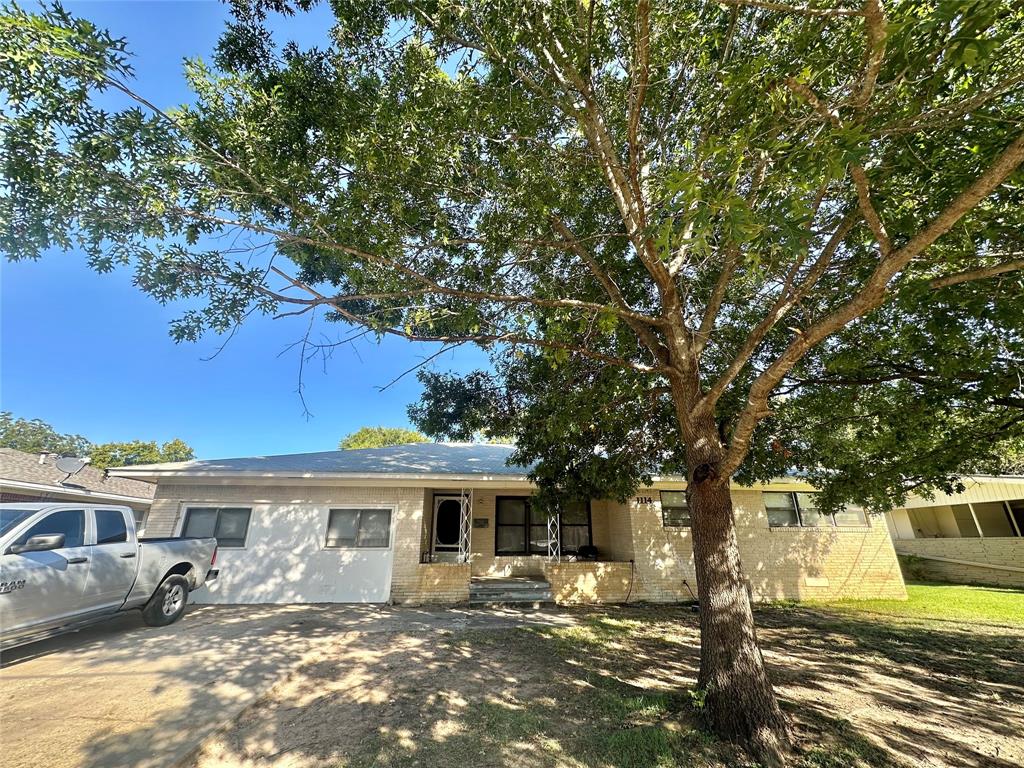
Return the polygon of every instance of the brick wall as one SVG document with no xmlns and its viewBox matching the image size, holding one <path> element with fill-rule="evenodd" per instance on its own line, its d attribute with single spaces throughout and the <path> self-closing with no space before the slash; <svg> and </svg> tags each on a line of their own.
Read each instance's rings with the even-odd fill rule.
<svg viewBox="0 0 1024 768">
<path fill-rule="evenodd" d="M 957 563 L 920 559 L 912 561 L 909 566 L 913 574 L 928 579 L 956 583 L 969 583 L 1024 587 L 1024 542 L 1024 538 L 1011 537 L 985 538 L 941 538 L 901 540 L 894 543 L 898 554 L 924 558 L 930 556 L 962 561 Z M 998 569 L 999 565 L 1019 569 L 1015 571 Z"/>
<path fill-rule="evenodd" d="M 470 571 L 470 564 L 440 563 L 420 563 L 415 570 L 415 579 L 406 579 L 400 584 L 392 583 L 392 600 L 403 604 L 424 604 L 428 603 L 451 604 L 467 603 L 469 599 Z"/>
<path fill-rule="evenodd" d="M 543 566 L 543 574 L 550 584 L 553 597 L 556 603 L 563 604 L 590 603 L 624 603 L 630 595 L 631 567 L 628 562 L 568 562 L 556 563 L 546 562 Z"/>
<path fill-rule="evenodd" d="M 733 492 L 739 549 L 745 574 L 749 580 L 755 599 L 906 598 L 905 587 L 889 534 L 882 519 L 872 518 L 867 528 L 770 528 L 759 490 L 741 490 Z M 696 585 L 690 529 L 686 528 L 670 529 L 662 526 L 658 491 L 640 493 L 653 499 L 651 503 L 629 502 L 638 579 L 637 589 L 641 599 L 656 601 L 686 600 L 690 597 L 684 579 L 695 593 Z"/>
<path fill-rule="evenodd" d="M 684 580 L 697 591 L 689 528 L 664 529 L 657 489 L 640 493 L 651 498 L 651 503 L 596 501 L 592 504 L 593 539 L 603 558 L 618 562 L 549 564 L 544 557 L 494 557 L 494 515 L 496 495 L 524 495 L 523 491 L 477 490 L 474 494 L 472 518 L 488 520 L 488 527 L 472 529 L 472 565 L 421 564 L 421 556 L 429 540 L 429 521 L 433 492 L 423 488 L 394 488 L 307 486 L 220 486 L 160 484 L 146 523 L 148 536 L 177 535 L 185 504 L 238 504 L 252 507 L 256 518 L 262 509 L 284 504 L 329 505 L 389 504 L 394 506 L 391 600 L 402 602 L 463 602 L 468 599 L 469 574 L 549 575 L 559 600 L 569 602 L 591 597 L 602 602 L 623 599 L 628 588 L 629 559 L 636 559 L 631 600 L 670 601 L 690 599 Z M 734 491 L 739 544 L 744 569 L 757 599 L 859 598 L 904 598 L 905 590 L 893 546 L 883 521 L 874 517 L 866 528 L 769 528 L 759 490 Z M 281 553 L 289 550 L 289 541 L 278 543 Z"/>
</svg>

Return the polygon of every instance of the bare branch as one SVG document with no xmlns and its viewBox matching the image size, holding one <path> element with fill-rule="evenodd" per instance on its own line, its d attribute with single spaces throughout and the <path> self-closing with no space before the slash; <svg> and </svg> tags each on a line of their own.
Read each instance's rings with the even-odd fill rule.
<svg viewBox="0 0 1024 768">
<path fill-rule="evenodd" d="M 643 162 L 643 149 L 639 134 L 643 108 L 649 84 L 650 56 L 650 0 L 638 0 L 636 12 L 636 45 L 629 98 L 629 112 L 627 122 L 627 142 L 629 149 L 629 174 L 633 185 L 636 198 L 642 200 L 643 194 L 640 179 Z"/>
<path fill-rule="evenodd" d="M 726 250 L 724 262 L 708 301 L 701 323 L 695 337 L 695 354 L 700 354 L 709 339 L 726 294 L 729 285 L 738 265 L 739 249 L 734 247 Z"/>
<path fill-rule="evenodd" d="M 934 279 L 929 284 L 932 289 L 939 289 L 967 282 L 986 279 L 1008 273 L 1017 271 L 1024 270 L 1024 258 L 1020 258 L 990 266 L 964 271 Z"/>
<path fill-rule="evenodd" d="M 565 351 L 612 365 L 648 373 L 671 373 L 666 367 L 646 365 L 571 344 L 509 332 L 505 333 L 487 333 L 460 335 L 452 334 L 433 335 L 381 325 L 370 318 L 359 315 L 334 302 L 311 286 L 275 267 L 273 271 L 294 286 L 315 297 L 318 304 L 328 305 L 342 317 L 354 324 L 371 328 L 378 333 L 397 336 L 412 341 L 435 342 L 450 344 L 462 343 L 523 345 Z M 275 298 L 281 297 L 281 293 L 274 293 Z M 286 302 L 294 297 L 283 297 Z"/>
<path fill-rule="evenodd" d="M 599 264 L 590 252 L 582 246 L 568 227 L 559 217 L 555 216 L 552 221 L 555 229 L 566 241 L 573 252 L 584 262 L 615 304 L 624 309 L 632 311 L 615 282 Z M 668 364 L 668 353 L 664 346 L 648 325 L 632 322 L 627 317 L 626 321 L 634 331 L 642 343 L 651 351 L 655 358 L 664 364 Z M 659 325 L 664 325 L 664 321 L 659 318 Z"/>
<path fill-rule="evenodd" d="M 794 289 L 793 285 L 803 260 L 797 260 L 787 275 L 783 288 L 775 303 L 758 325 L 751 331 L 725 371 L 707 391 L 698 407 L 710 411 L 727 388 L 744 368 L 769 332 L 813 287 L 825 272 L 835 253 L 858 219 L 856 212 L 852 212 L 844 218 L 829 240 L 801 283 Z"/>
<path fill-rule="evenodd" d="M 874 92 L 880 70 L 884 60 L 887 33 L 886 28 L 887 20 L 881 0 L 866 0 L 863 10 L 867 40 L 866 62 L 859 89 L 853 100 L 855 110 L 860 111 L 868 105 Z"/>
<path fill-rule="evenodd" d="M 892 250 L 891 240 L 883 223 L 875 207 L 871 196 L 869 182 L 864 168 L 858 164 L 851 164 L 850 173 L 857 193 L 858 203 L 864 218 L 879 244 L 883 256 L 887 256 Z"/>
<path fill-rule="evenodd" d="M 822 17 L 855 17 L 864 15 L 864 11 L 860 10 L 829 7 L 815 7 L 804 5 L 793 5 L 776 2 L 769 2 L 765 0 L 715 0 L 720 5 L 739 7 L 749 7 L 807 16 Z"/>
<path fill-rule="evenodd" d="M 427 276 L 393 259 L 346 245 L 295 234 L 287 231 L 254 222 L 230 219 L 183 208 L 171 209 L 180 215 L 226 226 L 232 226 L 273 236 L 280 241 L 298 243 L 345 253 L 361 260 L 395 270 L 427 287 L 427 290 L 414 290 L 380 294 L 359 295 L 340 298 L 349 300 L 366 297 L 398 297 L 406 294 L 431 293 L 477 301 L 491 301 L 504 304 L 525 304 L 550 308 L 579 309 L 594 313 L 605 312 L 650 325 L 660 325 L 662 321 L 644 314 L 619 307 L 567 298 L 547 299 L 528 296 L 465 290 L 443 286 Z M 432 248 L 434 244 L 421 244 L 410 248 L 419 249 Z"/>
</svg>

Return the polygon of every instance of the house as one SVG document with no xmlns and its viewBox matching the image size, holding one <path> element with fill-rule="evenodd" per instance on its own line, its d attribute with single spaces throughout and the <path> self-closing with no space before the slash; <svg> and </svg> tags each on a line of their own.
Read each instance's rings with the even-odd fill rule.
<svg viewBox="0 0 1024 768">
<path fill-rule="evenodd" d="M 625 503 L 603 499 L 580 500 L 550 519 L 530 503 L 529 467 L 508 465 L 511 446 L 422 443 L 392 447 L 128 467 L 114 471 L 118 476 L 157 483 L 148 523 L 150 535 L 217 536 L 219 579 L 197 600 L 232 603 L 343 602 L 460 603 L 490 595 L 549 596 L 559 603 L 687 600 L 696 588 L 684 479 L 664 476 Z M 830 516 L 816 512 L 813 489 L 802 481 L 785 479 L 760 488 L 734 488 L 740 550 L 754 598 L 903 598 L 907 594 L 886 525 L 854 508 Z"/>
<path fill-rule="evenodd" d="M 911 496 L 902 508 L 895 509 L 884 516 L 898 554 L 907 557 L 910 570 L 921 578 L 958 583 L 973 583 L 1024 587 L 1024 476 L 975 476 L 963 478 L 964 492 L 950 495 L 938 494 L 933 499 Z"/>
<path fill-rule="evenodd" d="M 156 487 L 153 483 L 109 475 L 105 472 L 86 465 L 74 472 L 64 471 L 57 466 L 57 457 L 52 454 L 29 453 L 9 448 L 0 448 L 0 502 L 33 502 L 50 501 L 92 503 L 107 503 L 128 506 L 134 510 L 137 526 L 143 527 Z"/>
</svg>

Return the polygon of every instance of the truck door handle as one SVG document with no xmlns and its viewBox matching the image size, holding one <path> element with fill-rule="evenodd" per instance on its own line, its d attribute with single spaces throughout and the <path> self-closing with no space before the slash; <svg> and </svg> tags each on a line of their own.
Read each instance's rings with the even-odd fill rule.
<svg viewBox="0 0 1024 768">
<path fill-rule="evenodd" d="M 82 556 L 78 557 L 70 558 L 66 561 L 70 564 L 77 564 L 84 563 L 88 561 L 87 557 Z"/>
<path fill-rule="evenodd" d="M 122 558 L 132 558 L 136 557 L 136 553 L 134 552 L 128 552 L 124 553 L 121 553 L 120 556 Z"/>
</svg>

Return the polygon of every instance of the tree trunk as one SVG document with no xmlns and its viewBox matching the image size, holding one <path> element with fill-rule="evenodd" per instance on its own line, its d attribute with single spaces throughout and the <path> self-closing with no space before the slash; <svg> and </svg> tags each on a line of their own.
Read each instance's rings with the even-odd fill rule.
<svg viewBox="0 0 1024 768">
<path fill-rule="evenodd" d="M 757 640 L 750 599 L 740 562 L 731 496 L 727 479 L 718 478 L 715 472 L 717 436 L 696 442 L 706 450 L 688 451 L 689 459 L 689 495 L 694 556 L 700 608 L 701 640 L 701 659 L 698 687 L 705 692 L 704 712 L 709 724 L 718 735 L 745 744 L 759 761 L 768 766 L 783 766 L 790 741 L 789 725 L 779 706 L 765 669 Z"/>
</svg>

